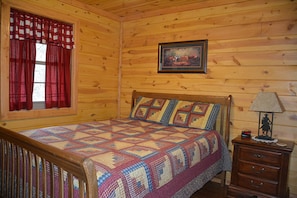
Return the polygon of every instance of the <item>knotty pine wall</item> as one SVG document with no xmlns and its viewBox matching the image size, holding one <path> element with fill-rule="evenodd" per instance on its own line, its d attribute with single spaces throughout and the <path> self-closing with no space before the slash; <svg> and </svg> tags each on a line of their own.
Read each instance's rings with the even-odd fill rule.
<svg viewBox="0 0 297 198">
<path fill-rule="evenodd" d="M 19 120 L 0 120 L 1 126 L 18 131 L 26 129 L 35 128 L 53 125 L 59 125 L 94 120 L 99 120 L 113 118 L 117 116 L 118 108 L 119 65 L 120 39 L 120 29 L 121 25 L 119 21 L 107 16 L 109 15 L 101 11 L 95 12 L 79 8 L 80 5 L 72 6 L 56 0 L 45 1 L 43 0 L 2 0 L 3 6 L 10 6 L 43 16 L 45 16 L 59 20 L 65 20 L 70 18 L 79 27 L 75 27 L 76 42 L 75 44 L 76 56 L 74 59 L 74 64 L 77 64 L 77 73 L 76 77 L 77 85 L 77 113 L 73 115 L 65 116 L 42 118 Z M 4 16 L 3 20 L 9 20 L 8 16 Z M 7 40 L 1 39 L 1 42 L 8 42 Z M 1 49 L 1 53 L 4 52 L 5 49 Z M 1 97 L 1 102 L 4 100 Z M 1 78 L 5 76 L 1 75 Z"/>
<path fill-rule="evenodd" d="M 77 114 L 69 116 L 4 121 L 0 119 L 0 125 L 17 131 L 37 127 L 111 118 L 116 116 L 127 117 L 130 111 L 131 95 L 132 90 L 194 94 L 233 95 L 231 138 L 237 136 L 242 129 L 251 129 L 255 135 L 257 124 L 258 113 L 249 111 L 249 106 L 259 91 L 270 91 L 277 92 L 286 109 L 284 113 L 276 114 L 275 120 L 274 133 L 277 137 L 297 141 L 297 29 L 296 25 L 297 13 L 297 2 L 289 0 L 252 0 L 248 1 L 236 0 L 216 1 L 208 0 L 201 4 L 195 6 L 193 11 L 181 11 L 177 8 L 179 12 L 152 17 L 148 14 L 137 16 L 121 23 L 116 17 L 70 0 L 53 0 L 49 1 L 37 0 L 2 0 L 5 4 L 13 5 L 38 14 L 53 13 L 53 17 L 62 19 L 66 16 L 78 20 L 78 43 L 76 43 L 78 72 L 77 78 L 78 102 Z M 205 39 L 209 39 L 207 74 L 157 74 L 158 52 L 158 43 Z M 289 182 L 291 193 L 297 195 L 297 152 L 295 147 L 290 165 Z M 121 94 L 118 102 L 118 93 Z M 61 3 L 61 1 L 73 3 Z"/>
<path fill-rule="evenodd" d="M 194 10 L 145 18 L 139 17 L 123 23 L 123 39 L 121 73 L 121 91 L 120 114 L 123 118 L 128 115 L 130 106 L 130 96 L 133 89 L 145 91 L 190 94 L 233 95 L 233 103 L 231 117 L 231 139 L 240 134 L 242 129 L 251 129 L 254 136 L 257 132 L 258 114 L 248 110 L 257 93 L 261 91 L 270 92 L 277 92 L 286 110 L 284 113 L 276 113 L 275 117 L 273 133 L 275 137 L 293 140 L 297 142 L 297 1 L 285 0 L 260 0 L 240 1 L 222 5 L 216 5 L 216 1 L 209 0 Z M 158 43 L 180 41 L 195 40 L 208 39 L 208 51 L 207 74 L 157 73 L 158 57 Z M 289 178 L 290 192 L 297 195 L 297 145 L 291 159 Z"/>
</svg>

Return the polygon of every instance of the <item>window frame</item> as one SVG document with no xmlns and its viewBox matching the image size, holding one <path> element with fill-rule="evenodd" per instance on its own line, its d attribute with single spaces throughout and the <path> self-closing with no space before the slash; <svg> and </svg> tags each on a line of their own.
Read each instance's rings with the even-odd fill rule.
<svg viewBox="0 0 297 198">
<path fill-rule="evenodd" d="M 10 25 L 10 11 L 12 7 L 6 3 L 2 2 L 1 15 L 1 56 L 0 54 L 1 60 L 0 74 L 1 76 L 1 88 L 0 95 L 1 93 L 0 101 L 1 105 L 0 107 L 1 111 L 1 115 L 0 120 L 10 120 L 27 119 L 34 118 L 53 117 L 71 115 L 77 114 L 77 64 L 76 59 L 77 55 L 77 51 L 74 47 L 72 50 L 71 65 L 71 107 L 65 108 L 38 109 L 27 110 L 13 111 L 9 111 L 9 84 L 6 83 L 9 82 L 9 49 L 10 31 L 9 33 Z M 20 5 L 18 6 L 13 6 L 13 8 L 26 11 L 37 15 L 61 21 L 60 19 L 52 17 L 58 14 L 48 11 L 45 13 L 40 9 L 26 7 L 26 9 Z M 76 33 L 78 33 L 78 22 L 67 16 L 60 13 L 60 15 L 63 15 L 63 22 L 69 23 L 73 25 L 73 34 L 74 42 L 76 45 L 78 39 Z"/>
</svg>

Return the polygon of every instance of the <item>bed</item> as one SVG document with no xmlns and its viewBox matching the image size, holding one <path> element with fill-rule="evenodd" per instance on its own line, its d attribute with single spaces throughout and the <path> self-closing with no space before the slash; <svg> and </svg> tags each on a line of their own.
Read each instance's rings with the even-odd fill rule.
<svg viewBox="0 0 297 198">
<path fill-rule="evenodd" d="M 228 150 L 230 123 L 231 96 L 215 96 L 154 93 L 133 91 L 132 95 L 131 110 L 129 117 L 109 120 L 96 121 L 60 126 L 56 126 L 16 132 L 0 127 L 0 134 L 0 197 L 143 197 L 189 197 L 206 183 L 218 175 L 223 186 L 225 182 L 226 171 L 231 171 L 231 160 Z"/>
</svg>

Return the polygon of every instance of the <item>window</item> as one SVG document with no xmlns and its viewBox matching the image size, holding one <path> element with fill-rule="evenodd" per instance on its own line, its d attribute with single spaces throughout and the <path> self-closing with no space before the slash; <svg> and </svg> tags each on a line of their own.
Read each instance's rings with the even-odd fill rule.
<svg viewBox="0 0 297 198">
<path fill-rule="evenodd" d="M 41 109 L 45 108 L 45 82 L 46 62 L 46 45 L 37 43 L 36 46 L 36 61 L 34 73 L 34 77 L 33 96 L 33 109 Z"/>
<path fill-rule="evenodd" d="M 70 62 L 73 46 L 72 25 L 23 12 L 18 10 L 12 9 L 10 13 L 10 61 L 9 65 L 10 69 L 9 78 L 9 107 L 10 111 L 28 110 L 32 110 L 34 98 L 39 99 L 45 102 L 45 108 L 62 108 L 71 106 L 71 60 Z M 38 71 L 47 75 L 35 75 Z M 45 93 L 42 99 L 43 94 L 42 87 L 44 87 Z M 40 91 L 37 93 L 34 91 Z"/>
<path fill-rule="evenodd" d="M 76 51 L 74 48 L 74 28 L 77 22 L 66 16 L 63 20 L 68 22 L 62 22 L 14 9 L 6 5 L 1 7 L 2 15 L 1 34 L 2 48 L 5 46 L 9 47 L 9 50 L 1 50 L 1 57 L 1 120 L 9 120 L 46 117 L 64 115 L 72 115 L 76 113 L 77 104 L 76 73 L 75 55 Z M 34 26 L 37 30 L 32 29 L 29 31 L 23 28 L 34 27 L 29 25 L 25 27 L 18 27 L 19 33 L 16 37 L 12 36 L 11 18 L 14 11 L 19 15 L 26 15 L 25 20 L 29 20 L 34 18 Z M 26 78 L 32 76 L 32 83 L 26 82 L 29 85 L 31 84 L 31 94 L 24 93 L 29 86 L 24 89 L 17 87 L 14 83 L 21 85 L 24 82 L 16 82 L 12 77 L 14 73 L 18 73 L 25 70 L 31 71 L 31 67 L 11 67 L 11 65 L 22 66 L 28 63 L 32 65 L 32 72 L 27 72 Z M 43 30 L 54 29 L 52 33 L 40 34 L 40 30 L 45 31 Z M 15 97 L 21 102 L 10 101 L 10 97 L 15 98 L 13 97 L 19 93 L 19 97 Z M 11 104 L 17 104 L 18 108 L 10 110 Z M 43 15 L 44 13 L 31 8 L 30 12 L 36 12 Z M 25 61 L 20 57 L 31 57 L 32 59 Z M 62 71 L 62 75 L 58 74 L 65 65 L 69 65 Z M 45 25 L 49 26 L 53 24 L 54 28 L 44 28 Z M 24 21 L 17 25 L 28 24 L 28 21 Z M 67 78 L 63 80 L 64 73 L 67 73 Z M 28 37 L 24 35 L 28 32 L 32 34 Z M 46 35 L 49 37 L 39 37 L 39 35 Z M 20 52 L 27 52 L 27 54 L 17 54 Z M 31 40 L 22 39 L 22 35 L 25 39 L 30 37 Z M 42 20 L 46 24 L 39 24 Z M 27 101 L 33 105 L 28 105 Z M 23 61 L 22 65 L 18 62 Z M 34 56 L 33 50 L 36 54 Z"/>
</svg>

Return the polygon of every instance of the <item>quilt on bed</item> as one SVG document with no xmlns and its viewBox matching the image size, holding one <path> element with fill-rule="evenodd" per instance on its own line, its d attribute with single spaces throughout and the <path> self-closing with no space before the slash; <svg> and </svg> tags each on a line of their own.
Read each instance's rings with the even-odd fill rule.
<svg viewBox="0 0 297 198">
<path fill-rule="evenodd" d="M 216 131 L 209 131 L 198 129 L 169 126 L 137 120 L 127 119 L 110 120 L 44 128 L 40 129 L 25 131 L 21 133 L 36 140 L 58 148 L 64 150 L 91 158 L 94 162 L 97 173 L 98 189 L 98 193 L 99 197 L 171 197 L 177 192 L 182 193 L 184 186 L 188 184 L 211 167 L 216 167 L 212 175 L 229 168 L 224 168 L 222 159 L 228 159 L 229 155 L 222 158 L 223 151 L 222 149 L 226 150 L 224 142 Z"/>
</svg>

